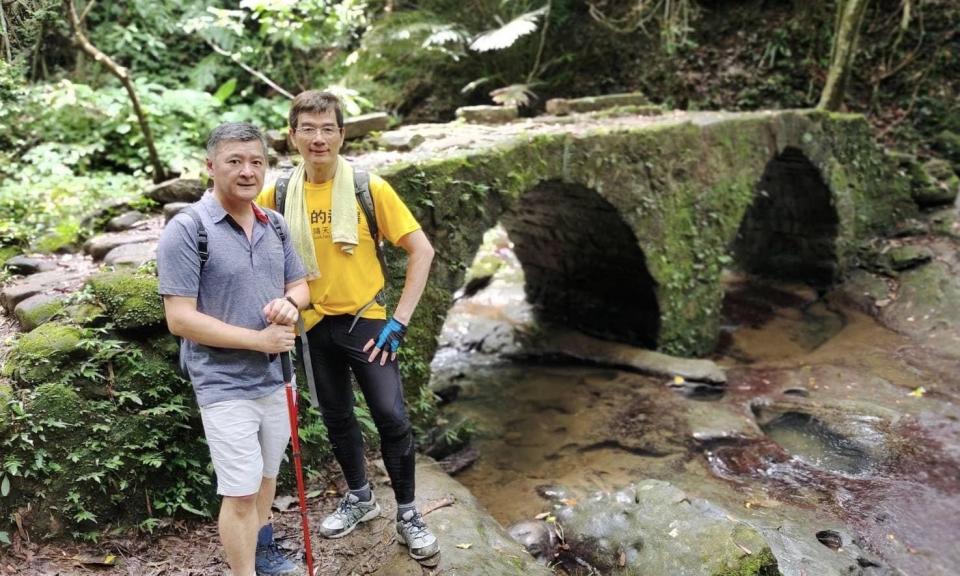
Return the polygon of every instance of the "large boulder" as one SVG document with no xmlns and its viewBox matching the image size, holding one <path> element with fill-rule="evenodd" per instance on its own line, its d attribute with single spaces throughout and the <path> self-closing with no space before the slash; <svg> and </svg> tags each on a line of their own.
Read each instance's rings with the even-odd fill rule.
<svg viewBox="0 0 960 576">
<path fill-rule="evenodd" d="M 162 324 L 165 318 L 162 300 L 158 292 L 158 279 L 153 275 L 131 272 L 103 272 L 90 278 L 87 283 L 96 298 L 106 311 L 107 315 L 117 328 L 128 329 L 152 328 Z"/>
<path fill-rule="evenodd" d="M 550 576 L 554 573 L 531 557 L 482 507 L 466 488 L 443 472 L 433 460 L 420 458 L 417 465 L 417 496 L 422 508 L 445 500 L 452 501 L 452 505 L 438 508 L 424 518 L 440 542 L 440 565 L 436 568 L 444 574 L 468 576 L 504 576 L 509 575 Z M 423 568 L 408 557 L 403 547 L 395 545 L 394 552 L 374 574 L 378 576 L 423 576 Z M 380 500 L 390 502 L 386 507 L 388 517 L 393 515 L 392 491 L 382 490 L 377 493 Z M 393 521 L 387 521 L 383 529 L 392 530 Z"/>
<path fill-rule="evenodd" d="M 761 570 L 774 570 L 777 564 L 766 541 L 756 530 L 732 517 L 726 510 L 707 501 L 690 495 L 669 483 L 657 480 L 643 480 L 616 492 L 574 493 L 560 489 L 548 491 L 556 505 L 555 515 L 572 553 L 603 573 L 614 573 L 626 576 L 658 575 L 711 576 L 719 574 L 765 574 Z"/>
</svg>

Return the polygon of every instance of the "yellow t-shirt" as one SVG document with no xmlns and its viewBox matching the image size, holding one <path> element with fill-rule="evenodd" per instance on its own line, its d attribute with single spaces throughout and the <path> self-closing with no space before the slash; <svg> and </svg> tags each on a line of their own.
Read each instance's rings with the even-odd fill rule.
<svg viewBox="0 0 960 576">
<path fill-rule="evenodd" d="M 309 329 L 327 315 L 354 314 L 373 299 L 385 283 L 374 244 L 361 206 L 356 202 L 358 218 L 358 245 L 350 256 L 332 242 L 331 215 L 332 181 L 319 184 L 306 182 L 304 191 L 307 199 L 307 211 L 312 230 L 320 278 L 308 282 L 312 307 L 303 311 L 305 328 Z M 370 188 L 380 235 L 395 245 L 406 234 L 420 229 L 420 225 L 389 183 L 374 174 L 370 174 Z M 262 191 L 255 200 L 258 205 L 276 209 L 275 187 L 271 185 Z M 364 318 L 385 319 L 386 312 L 383 306 L 375 303 L 362 314 Z"/>
</svg>

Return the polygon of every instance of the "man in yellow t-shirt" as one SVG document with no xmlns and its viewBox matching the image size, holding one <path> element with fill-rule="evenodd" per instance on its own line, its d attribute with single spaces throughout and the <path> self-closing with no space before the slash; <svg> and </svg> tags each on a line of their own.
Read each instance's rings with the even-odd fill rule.
<svg viewBox="0 0 960 576">
<path fill-rule="evenodd" d="M 310 353 L 321 411 L 335 456 L 350 487 L 337 509 L 323 520 L 320 533 L 329 538 L 344 537 L 361 522 L 376 518 L 381 511 L 366 477 L 361 431 L 355 418 L 350 371 L 356 376 L 380 435 L 383 458 L 398 504 L 396 528 L 399 540 L 417 560 L 433 557 L 440 547 L 415 507 L 415 454 L 412 428 L 405 409 L 396 354 L 427 281 L 434 250 L 415 218 L 386 180 L 371 174 L 369 183 L 379 235 L 404 250 L 408 256 L 404 286 L 392 318 L 376 299 L 385 281 L 364 212 L 356 200 L 343 199 L 346 193 L 353 199 L 352 185 L 344 194 L 345 177 L 352 183 L 352 167 L 338 154 L 344 140 L 343 117 L 339 100 L 329 92 L 306 91 L 294 98 L 289 115 L 290 135 L 304 162 L 292 175 L 284 201 L 284 214 L 295 237 L 301 220 L 303 238 L 293 239 L 310 274 L 309 260 L 314 258 L 319 277 L 309 278 L 310 304 L 303 312 Z M 275 188 L 269 186 L 257 198 L 258 205 L 276 208 Z M 344 230 L 353 228 L 354 239 L 343 241 Z"/>
</svg>

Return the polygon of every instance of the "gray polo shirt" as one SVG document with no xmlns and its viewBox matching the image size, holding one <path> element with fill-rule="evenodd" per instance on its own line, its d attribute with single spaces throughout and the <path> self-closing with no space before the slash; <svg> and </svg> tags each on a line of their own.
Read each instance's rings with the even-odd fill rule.
<svg viewBox="0 0 960 576">
<path fill-rule="evenodd" d="M 252 242 L 209 190 L 194 206 L 207 232 L 209 257 L 200 273 L 198 226 L 188 214 L 178 214 L 165 227 L 160 240 L 157 255 L 160 294 L 196 298 L 199 311 L 232 325 L 258 330 L 268 326 L 262 310 L 268 302 L 284 295 L 284 285 L 305 278 L 306 272 L 290 241 L 288 227 L 277 213 L 272 214 L 280 223 L 287 240 L 283 243 L 262 209 L 256 207 Z M 232 399 L 254 399 L 268 395 L 283 385 L 280 360 L 270 361 L 268 355 L 261 352 L 210 347 L 183 338 L 180 353 L 180 361 L 193 385 L 200 407 Z"/>
</svg>

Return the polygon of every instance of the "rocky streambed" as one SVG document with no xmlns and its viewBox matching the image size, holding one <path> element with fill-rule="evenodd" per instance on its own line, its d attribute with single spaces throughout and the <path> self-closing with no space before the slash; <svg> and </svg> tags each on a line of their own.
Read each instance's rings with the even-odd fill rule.
<svg viewBox="0 0 960 576">
<path fill-rule="evenodd" d="M 456 476 L 511 533 L 559 574 L 763 574 L 808 575 L 859 574 L 950 575 L 960 573 L 960 375 L 960 320 L 956 210 L 922 221 L 913 234 L 878 241 L 847 281 L 826 292 L 801 285 L 772 284 L 731 276 L 727 279 L 723 335 L 711 369 L 652 356 L 647 352 L 535 324 L 523 297 L 522 277 L 503 236 L 492 243 L 504 264 L 475 296 L 458 301 L 446 323 L 443 348 L 435 361 L 434 389 L 451 402 L 443 409 L 452 427 L 466 420 L 475 428 L 470 452 L 477 459 Z"/>
</svg>

